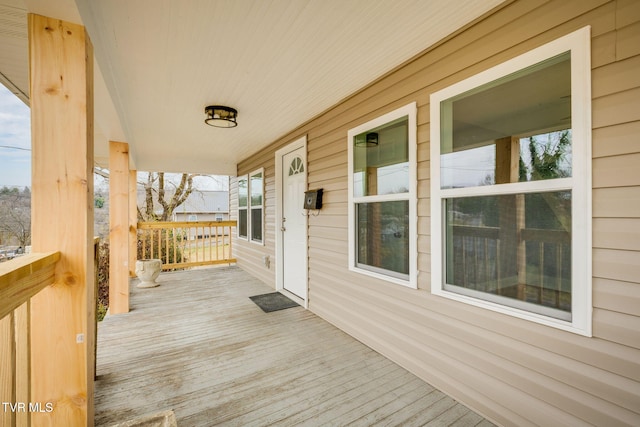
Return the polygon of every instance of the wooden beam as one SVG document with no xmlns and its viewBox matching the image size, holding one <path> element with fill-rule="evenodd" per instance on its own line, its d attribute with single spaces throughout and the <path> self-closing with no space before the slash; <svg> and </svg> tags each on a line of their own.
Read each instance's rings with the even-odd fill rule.
<svg viewBox="0 0 640 427">
<path fill-rule="evenodd" d="M 28 18 L 32 151 L 32 246 L 34 252 L 60 251 L 61 259 L 56 263 L 54 282 L 31 299 L 31 402 L 53 405 L 52 411 L 31 413 L 33 425 L 78 426 L 93 425 L 93 385 L 94 373 L 93 350 L 95 311 L 93 243 L 93 132 L 93 48 L 83 26 L 29 13 Z"/>
<path fill-rule="evenodd" d="M 110 261 L 109 268 L 109 314 L 120 314 L 129 312 L 129 212 L 129 158 L 128 143 L 111 141 L 109 145 L 109 161 L 110 177 L 109 188 L 110 206 L 109 210 L 110 214 L 109 257 Z"/>
<path fill-rule="evenodd" d="M 135 277 L 135 263 L 137 259 L 137 180 L 137 170 L 130 170 L 129 173 L 129 248 L 129 259 L 128 264 L 130 277 Z"/>
<path fill-rule="evenodd" d="M 496 154 L 495 177 L 495 184 L 501 184 L 513 182 L 512 179 L 512 166 L 513 152 L 512 137 L 507 137 L 496 140 Z"/>
</svg>

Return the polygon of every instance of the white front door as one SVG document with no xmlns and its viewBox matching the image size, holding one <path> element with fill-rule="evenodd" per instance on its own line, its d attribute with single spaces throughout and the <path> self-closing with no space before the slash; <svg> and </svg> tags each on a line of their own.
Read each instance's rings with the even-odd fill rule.
<svg viewBox="0 0 640 427">
<path fill-rule="evenodd" d="M 305 301 L 307 297 L 307 220 L 306 213 L 303 207 L 306 188 L 306 177 L 305 146 L 281 154 L 281 181 L 282 185 L 280 194 L 281 212 L 282 216 L 280 229 L 282 246 L 280 251 L 282 275 L 282 288 Z"/>
</svg>

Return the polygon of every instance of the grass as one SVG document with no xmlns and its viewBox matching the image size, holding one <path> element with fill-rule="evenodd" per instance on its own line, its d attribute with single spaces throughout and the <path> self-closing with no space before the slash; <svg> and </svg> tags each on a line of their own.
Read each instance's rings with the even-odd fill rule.
<svg viewBox="0 0 640 427">
<path fill-rule="evenodd" d="M 198 245 L 193 247 L 189 247 L 182 249 L 183 253 L 183 256 L 191 262 L 200 261 L 213 261 L 223 259 L 228 259 L 230 256 L 230 248 L 229 244 L 221 245 L 215 245 L 210 248 L 207 244 L 203 247 L 199 241 Z"/>
</svg>

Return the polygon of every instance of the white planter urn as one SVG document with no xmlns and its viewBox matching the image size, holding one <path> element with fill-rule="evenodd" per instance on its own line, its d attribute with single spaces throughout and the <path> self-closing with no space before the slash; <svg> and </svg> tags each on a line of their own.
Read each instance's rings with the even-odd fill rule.
<svg viewBox="0 0 640 427">
<path fill-rule="evenodd" d="M 145 259 L 141 260 L 137 260 L 136 263 L 135 273 L 140 280 L 140 283 L 136 286 L 139 288 L 150 288 L 155 287 L 160 285 L 156 281 L 156 280 L 160 273 L 162 267 L 162 263 L 160 259 Z"/>
</svg>

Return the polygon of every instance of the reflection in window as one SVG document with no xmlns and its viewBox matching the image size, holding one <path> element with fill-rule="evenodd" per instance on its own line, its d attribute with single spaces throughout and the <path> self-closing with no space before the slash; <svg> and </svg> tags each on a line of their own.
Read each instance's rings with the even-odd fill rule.
<svg viewBox="0 0 640 427">
<path fill-rule="evenodd" d="M 392 201 L 394 202 L 362 203 L 357 205 L 357 263 L 360 267 L 386 270 L 395 273 L 401 278 L 408 278 L 409 272 L 409 201 Z"/>
<path fill-rule="evenodd" d="M 354 164 L 353 179 L 354 197 L 404 193 L 409 191 L 408 135 L 408 118 L 404 117 L 389 123 L 354 136 Z M 371 136 L 375 134 L 375 139 Z"/>
<path fill-rule="evenodd" d="M 572 175 L 571 142 L 571 129 L 535 135 L 525 138 L 519 139 L 520 158 L 519 171 L 519 182 L 523 182 L 550 179 L 570 177 Z"/>
<path fill-rule="evenodd" d="M 251 207 L 262 205 L 263 189 L 263 185 L 262 172 L 250 175 L 251 203 Z"/>
<path fill-rule="evenodd" d="M 261 242 L 263 237 L 262 222 L 262 208 L 257 209 L 251 209 L 251 240 L 257 242 Z"/>
<path fill-rule="evenodd" d="M 446 199 L 445 204 L 446 289 L 474 296 L 480 293 L 488 294 L 482 298 L 498 302 L 505 297 L 532 311 L 563 319 L 570 319 L 571 303 L 571 191 L 555 192 L 457 198 Z"/>
<path fill-rule="evenodd" d="M 247 218 L 247 209 L 240 209 L 238 213 L 238 236 L 241 237 L 246 238 L 247 236 L 248 223 Z"/>
<path fill-rule="evenodd" d="M 452 188 L 471 187 L 485 185 L 491 185 L 495 183 L 495 145 L 487 145 L 482 147 L 472 148 L 456 152 L 446 153 L 441 156 L 441 182 L 442 188 Z"/>
</svg>

